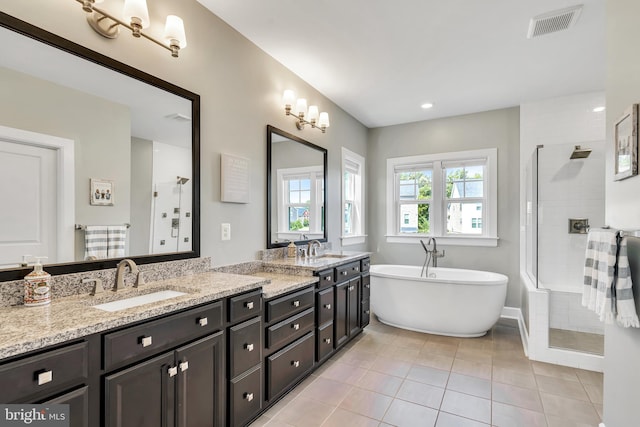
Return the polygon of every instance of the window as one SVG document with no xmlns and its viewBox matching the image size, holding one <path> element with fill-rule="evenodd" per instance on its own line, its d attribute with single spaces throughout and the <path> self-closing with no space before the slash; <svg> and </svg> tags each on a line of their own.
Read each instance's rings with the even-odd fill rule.
<svg viewBox="0 0 640 427">
<path fill-rule="evenodd" d="M 439 238 L 446 244 L 493 246 L 497 245 L 497 149 L 487 149 L 470 151 L 387 159 L 387 242 L 405 242 L 431 236 Z"/>
<path fill-rule="evenodd" d="M 343 147 L 342 150 L 342 204 L 343 208 L 342 231 L 342 246 L 364 243 L 366 236 L 364 233 L 364 182 L 365 160 L 362 156 L 352 152 Z"/>
<path fill-rule="evenodd" d="M 302 168 L 277 169 L 278 187 L 278 239 L 300 239 L 302 234 L 308 238 L 321 238 L 324 234 L 324 225 L 323 221 L 324 203 L 323 197 L 324 181 L 321 167 L 306 167 Z"/>
</svg>

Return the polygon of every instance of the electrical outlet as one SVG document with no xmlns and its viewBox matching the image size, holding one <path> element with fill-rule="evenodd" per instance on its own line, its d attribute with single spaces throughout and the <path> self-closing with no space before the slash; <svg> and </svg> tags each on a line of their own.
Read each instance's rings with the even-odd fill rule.
<svg viewBox="0 0 640 427">
<path fill-rule="evenodd" d="M 230 223 L 222 223 L 221 226 L 221 240 L 225 241 L 226 240 L 231 240 L 231 227 Z"/>
</svg>

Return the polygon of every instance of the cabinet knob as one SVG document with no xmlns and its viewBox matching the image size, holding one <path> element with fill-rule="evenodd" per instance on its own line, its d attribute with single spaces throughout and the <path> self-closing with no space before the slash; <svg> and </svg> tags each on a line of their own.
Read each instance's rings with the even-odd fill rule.
<svg viewBox="0 0 640 427">
<path fill-rule="evenodd" d="M 370 289 L 370 284 L 366 284 L 365 287 L 365 288 Z"/>
<path fill-rule="evenodd" d="M 246 308 L 250 310 L 254 308 L 254 303 L 252 302 L 246 302 L 245 305 Z"/>
<path fill-rule="evenodd" d="M 292 325 L 292 328 L 295 330 L 299 330 L 300 326 L 298 323 L 296 323 Z"/>
<path fill-rule="evenodd" d="M 168 373 L 170 377 L 177 375 L 178 371 L 177 367 L 173 366 L 175 367 L 169 367 L 168 369 Z"/>
<path fill-rule="evenodd" d="M 370 310 L 365 310 L 365 314 L 369 315 L 370 314 Z"/>
<path fill-rule="evenodd" d="M 346 271 L 341 271 L 341 275 L 345 275 L 345 276 L 349 273 Z"/>
<path fill-rule="evenodd" d="M 186 361 L 179 364 L 180 370 L 182 372 L 186 371 L 189 367 L 189 365 L 188 361 Z"/>
<path fill-rule="evenodd" d="M 37 378 L 37 382 L 39 386 L 48 383 L 52 381 L 52 371 L 50 370 L 48 371 L 42 372 L 38 374 Z"/>
<path fill-rule="evenodd" d="M 330 305 L 332 304 L 325 304 L 324 307 L 329 310 L 330 310 L 332 306 Z"/>
<path fill-rule="evenodd" d="M 330 275 L 328 276 L 327 276 L 323 279 L 326 281 L 331 281 L 332 277 Z"/>
<path fill-rule="evenodd" d="M 244 399 L 248 401 L 249 402 L 251 402 L 254 398 L 254 397 L 253 393 L 245 393 Z"/>
<path fill-rule="evenodd" d="M 324 341 L 325 343 L 329 344 L 331 343 L 331 339 L 329 338 L 325 338 Z"/>
<path fill-rule="evenodd" d="M 292 302 L 292 305 L 295 307 L 299 307 L 300 303 L 300 301 L 298 300 L 296 300 Z"/>
<path fill-rule="evenodd" d="M 354 290 L 354 286 L 352 285 L 348 287 L 348 291 L 353 291 Z"/>
<path fill-rule="evenodd" d="M 246 344 L 245 346 L 246 350 L 250 352 L 254 350 L 254 344 Z"/>
<path fill-rule="evenodd" d="M 358 272 L 359 271 L 359 267 L 354 267 L 351 269 L 355 272 Z"/>
<path fill-rule="evenodd" d="M 198 319 L 198 324 L 203 327 L 207 325 L 208 323 L 208 319 L 207 317 L 203 317 L 203 318 Z"/>
<path fill-rule="evenodd" d="M 292 361 L 291 365 L 292 363 L 292 367 L 293 366 L 296 368 L 300 366 L 300 362 L 298 361 Z"/>
<path fill-rule="evenodd" d="M 143 347 L 147 347 L 151 345 L 152 345 L 152 337 L 150 336 L 145 336 L 141 338 L 140 343 L 142 346 Z"/>
</svg>

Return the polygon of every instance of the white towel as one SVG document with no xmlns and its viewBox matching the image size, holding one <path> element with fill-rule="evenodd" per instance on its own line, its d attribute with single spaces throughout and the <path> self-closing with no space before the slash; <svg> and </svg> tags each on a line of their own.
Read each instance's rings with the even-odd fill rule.
<svg viewBox="0 0 640 427">
<path fill-rule="evenodd" d="M 107 226 L 107 258 L 117 258 L 125 256 L 126 230 L 126 226 L 122 225 L 117 226 Z"/>
<path fill-rule="evenodd" d="M 94 257 L 94 259 L 107 259 L 107 249 L 108 231 L 106 226 L 86 226 L 85 233 L 85 259 L 89 259 L 89 257 Z"/>
<path fill-rule="evenodd" d="M 625 236 L 618 239 L 618 253 L 617 268 L 615 274 L 615 291 L 614 295 L 616 312 L 616 320 L 619 325 L 623 327 L 633 327 L 640 328 L 640 323 L 636 311 L 632 285 L 631 273 L 627 255 L 627 240 Z"/>
<path fill-rule="evenodd" d="M 606 323 L 612 323 L 614 316 L 614 302 L 612 298 L 612 288 L 614 277 L 614 271 L 617 249 L 617 245 L 616 238 L 617 234 L 614 230 L 604 229 L 591 229 L 588 234 L 585 257 L 584 280 L 583 286 L 582 305 L 596 312 L 600 319 Z"/>
</svg>

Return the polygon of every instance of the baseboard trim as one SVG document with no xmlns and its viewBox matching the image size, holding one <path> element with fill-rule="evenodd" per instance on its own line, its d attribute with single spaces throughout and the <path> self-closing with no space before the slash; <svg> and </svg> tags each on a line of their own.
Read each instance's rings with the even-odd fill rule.
<svg viewBox="0 0 640 427">
<path fill-rule="evenodd" d="M 528 335 L 523 316 L 521 309 L 517 307 L 512 307 L 504 306 L 500 317 L 504 318 L 517 320 L 521 338 L 525 355 L 528 357 Z"/>
</svg>

